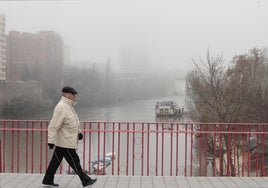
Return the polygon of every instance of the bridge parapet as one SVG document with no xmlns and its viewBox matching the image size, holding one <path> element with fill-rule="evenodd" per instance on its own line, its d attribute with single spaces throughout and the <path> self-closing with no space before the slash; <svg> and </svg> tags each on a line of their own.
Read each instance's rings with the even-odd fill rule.
<svg viewBox="0 0 268 188">
<path fill-rule="evenodd" d="M 97 174 L 143 176 L 267 176 L 268 159 L 267 134 L 268 124 L 258 123 L 204 123 L 170 122 L 103 122 L 81 122 L 81 127 L 84 134 L 84 139 L 78 143 L 78 153 L 80 156 L 83 169 L 90 174 Z M 44 173 L 52 153 L 47 146 L 47 129 L 49 122 L 48 120 L 0 120 L 0 172 L 15 173 Z M 72 170 L 65 161 L 61 165 L 57 173 L 62 174 L 73 174 Z"/>
</svg>

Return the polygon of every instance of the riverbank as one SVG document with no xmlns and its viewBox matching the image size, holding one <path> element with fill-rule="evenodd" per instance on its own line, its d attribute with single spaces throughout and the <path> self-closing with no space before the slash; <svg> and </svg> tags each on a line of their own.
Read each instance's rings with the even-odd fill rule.
<svg viewBox="0 0 268 188">
<path fill-rule="evenodd" d="M 80 120 L 83 121 L 139 121 L 152 122 L 156 121 L 155 112 L 155 105 L 157 101 L 171 100 L 175 101 L 180 107 L 184 107 L 184 96 L 169 96 L 171 97 L 156 98 L 152 99 L 138 100 L 126 102 L 117 103 L 112 105 L 104 105 L 88 107 L 80 108 L 75 107 Z M 2 119 L 31 119 L 36 120 L 40 119 L 43 120 L 47 120 L 51 118 L 53 112 L 53 108 L 48 110 L 41 113 L 25 115 L 23 116 L 4 116 L 0 117 Z M 172 121 L 172 119 L 167 119 L 167 121 Z M 79 104 L 79 99 L 78 102 Z"/>
</svg>

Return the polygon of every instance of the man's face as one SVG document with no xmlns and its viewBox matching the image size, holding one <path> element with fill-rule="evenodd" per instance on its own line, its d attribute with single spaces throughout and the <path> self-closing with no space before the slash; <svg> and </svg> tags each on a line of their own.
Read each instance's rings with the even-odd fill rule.
<svg viewBox="0 0 268 188">
<path fill-rule="evenodd" d="M 67 92 L 66 97 L 71 100 L 76 101 L 76 94 L 68 93 Z"/>
</svg>

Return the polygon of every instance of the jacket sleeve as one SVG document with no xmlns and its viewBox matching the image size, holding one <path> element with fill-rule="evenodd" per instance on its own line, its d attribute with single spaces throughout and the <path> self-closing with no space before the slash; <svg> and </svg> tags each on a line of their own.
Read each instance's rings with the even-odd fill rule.
<svg viewBox="0 0 268 188">
<path fill-rule="evenodd" d="M 53 114 L 52 118 L 48 127 L 48 143 L 56 144 L 54 143 L 56 143 L 57 133 L 61 126 L 64 120 L 64 110 L 62 108 L 58 107 L 56 107 Z"/>
</svg>

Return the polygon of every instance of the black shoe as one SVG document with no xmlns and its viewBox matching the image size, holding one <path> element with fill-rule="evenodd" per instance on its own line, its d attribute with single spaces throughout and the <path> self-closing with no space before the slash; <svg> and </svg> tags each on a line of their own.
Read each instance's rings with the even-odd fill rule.
<svg viewBox="0 0 268 188">
<path fill-rule="evenodd" d="M 47 187 L 59 187 L 59 184 L 51 183 L 42 183 L 42 186 Z"/>
<path fill-rule="evenodd" d="M 83 187 L 86 187 L 93 184 L 98 180 L 96 179 L 90 179 L 90 180 L 83 182 L 82 183 Z"/>
</svg>

